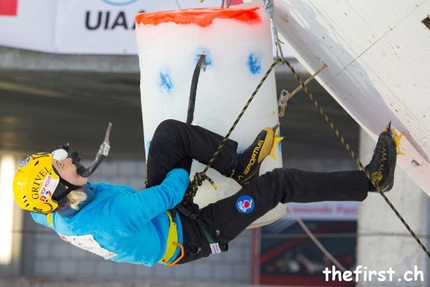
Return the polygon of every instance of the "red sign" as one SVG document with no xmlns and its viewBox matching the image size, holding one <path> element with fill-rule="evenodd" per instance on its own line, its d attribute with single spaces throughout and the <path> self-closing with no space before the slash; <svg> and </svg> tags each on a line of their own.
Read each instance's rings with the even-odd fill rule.
<svg viewBox="0 0 430 287">
<path fill-rule="evenodd" d="M 17 12 L 18 0 L 2 0 L 0 4 L 0 16 L 16 16 L 17 14 Z"/>
</svg>

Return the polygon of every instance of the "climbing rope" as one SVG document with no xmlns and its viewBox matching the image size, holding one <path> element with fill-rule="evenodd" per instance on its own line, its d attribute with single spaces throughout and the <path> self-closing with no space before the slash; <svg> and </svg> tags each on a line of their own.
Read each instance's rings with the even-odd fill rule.
<svg viewBox="0 0 430 287">
<path fill-rule="evenodd" d="M 192 181 L 187 190 L 183 203 L 185 203 L 196 195 L 199 186 L 200 187 L 203 183 L 203 181 L 208 180 L 215 189 L 216 187 L 216 186 L 213 180 L 208 176 L 207 176 L 206 172 L 197 172 L 194 176 Z"/>
<path fill-rule="evenodd" d="M 323 109 L 319 104 L 312 94 L 307 88 L 306 84 L 301 80 L 299 76 L 289 62 L 285 59 L 285 63 L 299 82 L 305 92 L 328 124 L 353 158 L 361 169 L 376 188 L 379 193 L 383 198 L 388 205 L 403 224 L 418 244 L 430 258 L 430 253 L 429 251 L 422 242 L 398 211 L 384 193 L 378 186 L 377 184 L 372 178 L 369 172 L 366 170 L 356 154 L 351 148 L 349 144 L 340 133 Z"/>
<path fill-rule="evenodd" d="M 194 197 L 197 191 L 199 186 L 201 186 L 203 181 L 207 179 L 211 182 L 212 186 L 216 189 L 214 182 L 206 175 L 206 173 L 224 146 L 228 139 L 231 134 L 246 111 L 252 101 L 255 97 L 261 87 L 274 68 L 281 61 L 278 57 L 271 65 L 263 76 L 251 95 L 248 99 L 246 103 L 236 119 L 212 156 L 203 171 L 195 175 L 188 188 L 186 192 L 182 203 L 185 204 Z"/>
<path fill-rule="evenodd" d="M 321 243 L 312 232 L 301 219 L 295 212 L 293 208 L 287 204 L 286 206 L 287 208 L 294 217 L 295 219 L 308 236 L 316 245 L 322 252 L 337 268 L 343 272 L 347 270 Z"/>
<path fill-rule="evenodd" d="M 300 77 L 287 59 L 276 58 L 264 75 L 251 95 L 240 113 L 221 142 L 202 172 L 196 174 L 190 184 L 185 194 L 183 203 L 185 203 L 193 198 L 204 180 L 208 179 L 214 188 L 216 188 L 214 183 L 206 174 L 206 173 L 224 146 L 229 137 L 246 111 L 252 101 L 267 78 L 278 63 L 286 64 L 305 92 L 333 131 L 358 165 L 372 183 L 388 205 L 399 219 L 424 252 L 430 257 L 430 252 L 398 211 L 373 179 L 368 171 L 366 170 L 356 154 L 328 116 L 313 95 L 308 89 L 305 82 L 302 81 Z"/>
<path fill-rule="evenodd" d="M 285 110 L 287 106 L 287 101 L 293 97 L 296 93 L 300 91 L 303 87 L 302 85 L 299 85 L 294 91 L 290 93 L 286 90 L 282 90 L 281 92 L 281 96 L 278 102 L 280 109 L 278 116 L 283 117 L 285 113 Z M 307 79 L 304 82 L 305 86 L 307 84 L 316 77 L 319 73 L 323 71 L 328 66 L 325 64 Z"/>
</svg>

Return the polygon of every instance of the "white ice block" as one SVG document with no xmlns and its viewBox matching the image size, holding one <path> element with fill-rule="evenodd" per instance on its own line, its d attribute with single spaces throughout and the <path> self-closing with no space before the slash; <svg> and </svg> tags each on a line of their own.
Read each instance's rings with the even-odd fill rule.
<svg viewBox="0 0 430 287">
<path fill-rule="evenodd" d="M 216 8 L 203 8 L 140 14 L 136 16 L 136 28 L 141 78 L 141 93 L 145 146 L 147 152 L 156 126 L 165 119 L 176 119 L 186 122 L 192 76 L 199 57 L 204 52 L 206 56 L 205 69 L 200 72 L 193 123 L 225 136 L 273 61 L 270 19 L 263 7 L 258 4 L 243 4 L 226 9 Z M 263 128 L 273 126 L 278 123 L 275 79 L 273 70 L 262 86 L 230 137 L 239 143 L 239 153 L 248 147 Z M 215 191 L 207 181 L 199 189 L 194 201 L 201 207 L 235 193 L 241 188 L 234 180 L 225 177 L 210 168 L 207 173 L 215 182 L 218 187 Z M 285 214 L 285 205 L 280 205 L 254 223 L 251 227 L 260 226 L 274 221 Z M 280 143 L 275 151 L 276 159 L 267 156 L 261 167 L 260 174 L 282 165 Z M 205 166 L 195 161 L 191 175 L 203 170 Z"/>
</svg>

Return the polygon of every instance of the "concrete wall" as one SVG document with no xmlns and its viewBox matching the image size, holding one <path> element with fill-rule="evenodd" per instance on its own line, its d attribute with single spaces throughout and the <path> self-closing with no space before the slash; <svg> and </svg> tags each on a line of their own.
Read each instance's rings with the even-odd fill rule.
<svg viewBox="0 0 430 287">
<path fill-rule="evenodd" d="M 140 281 L 138 280 L 61 280 L 42 278 L 33 279 L 25 278 L 2 278 L 0 281 L 0 287 L 101 287 L 99 286 L 108 287 L 250 287 L 256 285 L 242 284 L 224 284 L 220 285 L 219 283 L 194 283 L 178 282 L 174 283 L 170 282 L 156 282 L 145 280 Z M 265 286 L 261 285 L 259 286 L 263 287 Z"/>
</svg>

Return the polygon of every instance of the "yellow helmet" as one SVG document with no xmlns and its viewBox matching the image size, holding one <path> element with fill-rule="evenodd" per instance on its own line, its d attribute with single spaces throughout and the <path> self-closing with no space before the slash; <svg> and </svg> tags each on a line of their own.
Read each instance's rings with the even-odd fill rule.
<svg viewBox="0 0 430 287">
<path fill-rule="evenodd" d="M 53 198 L 55 198 L 54 193 L 57 192 L 63 193 L 68 188 L 60 181 L 62 181 L 60 177 L 56 172 L 53 166 L 53 159 L 51 153 L 37 153 L 29 156 L 22 161 L 14 177 L 13 188 L 15 200 L 22 209 L 34 212 L 46 214 L 54 212 L 59 206 L 58 201 Z"/>
</svg>

